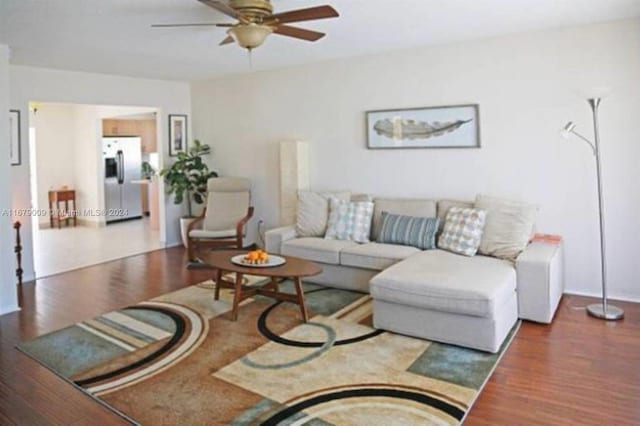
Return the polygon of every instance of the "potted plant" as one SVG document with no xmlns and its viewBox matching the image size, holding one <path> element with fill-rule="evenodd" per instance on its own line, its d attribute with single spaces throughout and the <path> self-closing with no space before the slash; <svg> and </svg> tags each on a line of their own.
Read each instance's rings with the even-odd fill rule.
<svg viewBox="0 0 640 426">
<path fill-rule="evenodd" d="M 186 152 L 182 152 L 178 153 L 176 160 L 171 166 L 162 170 L 160 174 L 164 179 L 167 186 L 167 193 L 174 195 L 174 203 L 178 205 L 187 200 L 188 216 L 181 218 L 180 223 L 182 240 L 184 245 L 187 246 L 187 227 L 195 218 L 193 214 L 193 203 L 201 205 L 206 201 L 207 183 L 210 178 L 219 176 L 216 172 L 210 171 L 207 165 L 203 161 L 203 156 L 210 154 L 211 150 L 209 146 L 197 140 L 195 140 L 191 148 Z"/>
<path fill-rule="evenodd" d="M 156 175 L 156 171 L 151 164 L 147 161 L 143 161 L 141 165 L 141 175 L 142 179 L 148 180 L 152 180 L 152 178 Z"/>
</svg>

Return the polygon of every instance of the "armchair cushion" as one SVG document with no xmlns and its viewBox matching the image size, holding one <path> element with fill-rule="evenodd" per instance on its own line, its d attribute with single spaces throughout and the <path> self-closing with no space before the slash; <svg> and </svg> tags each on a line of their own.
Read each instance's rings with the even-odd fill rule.
<svg viewBox="0 0 640 426">
<path fill-rule="evenodd" d="M 236 238 L 236 229 L 232 229 L 219 231 L 209 231 L 201 229 L 194 229 L 189 232 L 189 238 L 204 239 L 211 239 L 232 238 Z"/>
<path fill-rule="evenodd" d="M 236 177 L 219 177 L 217 178 L 213 178 L 208 180 L 207 184 L 207 188 L 208 192 L 250 192 L 251 188 L 251 184 L 249 179 Z"/>
<path fill-rule="evenodd" d="M 207 200 L 207 208 L 205 217 L 203 223 L 203 229 L 209 231 L 223 231 L 235 228 L 240 220 L 246 216 L 250 202 L 250 195 L 248 191 L 246 192 L 209 192 Z"/>
</svg>

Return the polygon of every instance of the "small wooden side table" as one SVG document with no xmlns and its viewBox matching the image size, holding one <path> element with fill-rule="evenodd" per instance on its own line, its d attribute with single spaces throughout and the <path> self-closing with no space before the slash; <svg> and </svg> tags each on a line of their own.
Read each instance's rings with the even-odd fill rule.
<svg viewBox="0 0 640 426">
<path fill-rule="evenodd" d="M 48 192 L 48 196 L 50 217 L 50 225 L 52 229 L 54 226 L 54 222 L 57 222 L 58 228 L 61 229 L 61 222 L 65 220 L 65 225 L 69 227 L 69 220 L 72 219 L 74 228 L 77 224 L 77 216 L 76 212 L 77 208 L 75 190 L 69 189 L 61 189 L 59 190 L 52 190 Z M 73 202 L 73 210 L 69 210 L 69 202 Z M 64 203 L 64 209 L 62 209 L 60 203 Z"/>
<path fill-rule="evenodd" d="M 253 267 L 237 265 L 230 261 L 233 256 L 246 253 L 246 251 L 230 250 L 213 251 L 204 256 L 207 263 L 217 269 L 216 280 L 215 300 L 219 299 L 220 288 L 227 288 L 235 290 L 232 311 L 232 320 L 236 322 L 240 302 L 257 294 L 273 298 L 280 301 L 286 301 L 299 305 L 303 321 L 308 322 L 308 315 L 305 302 L 301 278 L 315 276 L 322 272 L 320 266 L 310 261 L 293 257 L 283 256 L 286 260 L 285 264 L 277 267 L 253 268 Z M 244 275 L 250 275 L 270 278 L 271 282 L 263 287 L 247 287 L 242 284 Z M 281 292 L 278 285 L 280 280 L 288 278 L 294 280 L 296 295 Z M 235 283 L 222 279 L 225 272 L 232 272 L 236 274 Z"/>
</svg>

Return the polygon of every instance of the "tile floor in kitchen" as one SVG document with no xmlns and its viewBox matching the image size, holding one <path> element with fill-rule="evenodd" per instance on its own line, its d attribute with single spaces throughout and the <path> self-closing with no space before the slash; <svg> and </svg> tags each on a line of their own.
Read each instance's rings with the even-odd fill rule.
<svg viewBox="0 0 640 426">
<path fill-rule="evenodd" d="M 60 229 L 40 229 L 34 233 L 34 258 L 36 277 L 40 278 L 129 256 L 164 248 L 164 243 L 160 242 L 159 231 L 150 229 L 148 217 L 143 219 L 116 223 L 101 228 L 83 227 L 64 227 Z"/>
</svg>

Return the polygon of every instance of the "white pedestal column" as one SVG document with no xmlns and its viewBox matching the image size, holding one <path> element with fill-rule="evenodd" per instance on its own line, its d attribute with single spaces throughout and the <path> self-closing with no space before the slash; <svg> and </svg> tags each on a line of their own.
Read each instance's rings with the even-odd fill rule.
<svg viewBox="0 0 640 426">
<path fill-rule="evenodd" d="M 280 226 L 292 224 L 296 222 L 297 194 L 299 190 L 305 190 L 309 189 L 309 146 L 307 142 L 296 141 L 294 142 L 280 142 Z"/>
</svg>

